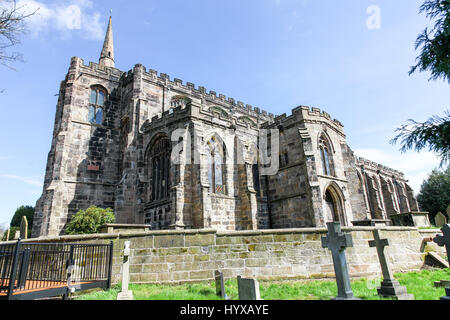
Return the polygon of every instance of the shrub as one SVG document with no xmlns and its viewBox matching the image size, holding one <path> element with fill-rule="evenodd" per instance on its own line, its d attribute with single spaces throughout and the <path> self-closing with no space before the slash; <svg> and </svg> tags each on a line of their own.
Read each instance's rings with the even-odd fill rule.
<svg viewBox="0 0 450 320">
<path fill-rule="evenodd" d="M 92 206 L 86 210 L 80 210 L 72 219 L 67 226 L 66 233 L 70 235 L 83 234 L 91 234 L 98 233 L 101 226 L 105 224 L 114 223 L 115 221 L 115 217 L 112 209 L 110 208 L 105 209 L 99 208 L 95 206 Z"/>
<path fill-rule="evenodd" d="M 10 231 L 9 239 L 6 239 L 7 234 L 8 230 L 5 230 L 3 235 L 2 237 L 2 241 L 7 241 L 14 240 L 15 235 L 16 231 L 20 230 L 20 227 L 12 227 L 9 229 Z"/>
</svg>

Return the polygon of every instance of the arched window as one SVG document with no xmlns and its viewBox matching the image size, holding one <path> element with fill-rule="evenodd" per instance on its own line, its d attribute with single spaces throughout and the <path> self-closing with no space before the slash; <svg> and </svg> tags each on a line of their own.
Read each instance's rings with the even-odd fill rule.
<svg viewBox="0 0 450 320">
<path fill-rule="evenodd" d="M 260 196 L 261 194 L 260 183 L 259 168 L 259 164 L 253 164 L 252 166 L 253 184 L 254 189 L 256 192 L 257 196 Z"/>
<path fill-rule="evenodd" d="M 150 202 L 164 200 L 169 198 L 170 192 L 170 163 L 171 147 L 170 140 L 165 138 L 160 138 L 154 144 L 149 154 L 149 164 L 150 168 L 149 172 L 150 174 L 151 196 Z"/>
<path fill-rule="evenodd" d="M 388 185 L 388 191 L 391 196 L 391 199 L 393 206 L 395 212 L 398 213 L 400 212 L 400 207 L 398 201 L 396 197 L 395 191 L 391 181 L 388 181 L 387 187 Z"/>
<path fill-rule="evenodd" d="M 365 209 L 369 211 L 370 209 L 370 207 L 368 203 L 368 197 L 366 189 L 366 185 L 363 176 L 359 173 L 361 172 L 357 171 L 357 175 L 359 180 L 359 188 L 360 186 L 359 192 L 363 197 Z"/>
<path fill-rule="evenodd" d="M 319 149 L 320 151 L 323 170 L 323 174 L 326 175 L 331 176 L 335 176 L 334 168 L 332 160 L 332 154 L 330 145 L 325 137 L 324 138 L 323 134 L 319 140 Z"/>
<path fill-rule="evenodd" d="M 248 151 L 248 159 L 249 163 L 251 166 L 252 173 L 253 187 L 256 192 L 256 196 L 261 196 L 260 180 L 259 167 L 260 165 L 258 152 L 259 150 L 257 145 L 253 143 L 252 142 L 249 146 Z"/>
<path fill-rule="evenodd" d="M 90 102 L 88 118 L 88 122 L 91 123 L 99 124 L 99 125 L 103 124 L 104 112 L 104 107 L 106 94 L 105 93 L 102 89 L 98 88 L 92 88 L 91 91 L 90 98 Z"/>
<path fill-rule="evenodd" d="M 225 151 L 222 143 L 214 137 L 207 143 L 207 152 L 208 174 L 208 178 L 211 188 L 212 193 L 225 194 L 224 177 Z"/>
</svg>

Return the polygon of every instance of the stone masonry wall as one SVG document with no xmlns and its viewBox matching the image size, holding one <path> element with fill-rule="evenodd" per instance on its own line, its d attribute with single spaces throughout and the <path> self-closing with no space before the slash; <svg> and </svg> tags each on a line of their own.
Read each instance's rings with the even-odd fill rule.
<svg viewBox="0 0 450 320">
<path fill-rule="evenodd" d="M 329 251 L 321 247 L 321 237 L 326 234 L 326 229 L 311 228 L 309 229 L 272 230 L 230 232 L 220 232 L 209 230 L 167 231 L 157 231 L 134 233 L 104 234 L 33 239 L 28 241 L 41 242 L 103 243 L 114 241 L 113 284 L 120 281 L 124 241 L 131 240 L 130 276 L 131 283 L 177 283 L 213 280 L 215 270 L 223 270 L 225 278 L 234 278 L 239 275 L 269 280 L 292 279 L 334 278 L 332 259 Z M 388 238 L 391 244 L 389 248 L 390 260 L 395 272 L 419 270 L 423 266 L 425 248 L 422 238 L 435 236 L 438 230 L 428 230 L 424 233 L 415 228 L 386 227 L 382 229 L 382 236 Z M 368 277 L 381 275 L 376 249 L 369 247 L 368 241 L 373 239 L 373 227 L 342 228 L 344 232 L 350 232 L 353 237 L 354 247 L 347 249 L 347 256 L 351 277 Z M 436 247 L 433 249 L 443 253 L 442 248 Z"/>
</svg>

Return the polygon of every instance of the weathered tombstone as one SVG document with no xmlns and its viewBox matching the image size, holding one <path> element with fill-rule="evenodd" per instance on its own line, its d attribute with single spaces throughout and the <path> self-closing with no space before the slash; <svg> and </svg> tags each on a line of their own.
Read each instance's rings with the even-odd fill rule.
<svg viewBox="0 0 450 320">
<path fill-rule="evenodd" d="M 229 300 L 229 298 L 226 293 L 225 290 L 225 286 L 223 272 L 217 271 L 215 273 L 216 295 L 222 298 L 223 299 Z"/>
<path fill-rule="evenodd" d="M 436 236 L 433 240 L 434 242 L 440 246 L 445 246 L 449 263 L 450 263 L 450 224 L 447 224 L 442 227 L 443 236 L 439 235 Z M 441 300 L 450 300 L 450 288 L 446 288 L 446 296 L 441 298 Z"/>
<path fill-rule="evenodd" d="M 435 217 L 435 224 L 437 228 L 442 228 L 446 223 L 447 225 L 447 218 L 443 213 L 439 212 L 438 212 Z"/>
<path fill-rule="evenodd" d="M 130 241 L 126 241 L 125 244 L 123 260 L 122 275 L 122 291 L 118 294 L 117 299 L 118 300 L 133 300 L 133 295 L 132 291 L 130 291 L 128 287 L 129 283 L 129 257 L 131 252 L 130 251 Z"/>
<path fill-rule="evenodd" d="M 28 238 L 28 222 L 26 216 L 23 216 L 22 219 L 20 226 L 20 238 L 23 240 Z"/>
<path fill-rule="evenodd" d="M 332 253 L 333 261 L 338 291 L 338 296 L 332 300 L 361 300 L 354 297 L 351 286 L 348 268 L 345 253 L 345 249 L 348 247 L 353 247 L 353 243 L 351 235 L 342 233 L 340 223 L 336 222 L 327 223 L 328 233 L 327 237 L 322 237 L 322 248 L 328 248 Z"/>
<path fill-rule="evenodd" d="M 259 283 L 258 280 L 254 279 L 247 279 L 243 278 L 240 276 L 238 276 L 238 288 L 239 300 L 246 300 L 248 301 L 261 300 L 260 295 Z"/>
<path fill-rule="evenodd" d="M 379 229 L 375 229 L 373 233 L 374 235 L 374 240 L 369 241 L 369 247 L 376 247 L 379 259 L 381 266 L 383 277 L 383 281 L 380 288 L 377 288 L 378 294 L 383 297 L 390 297 L 395 298 L 398 300 L 414 300 L 414 296 L 407 293 L 406 287 L 400 286 L 399 282 L 394 279 L 388 260 L 386 256 L 386 247 L 390 245 L 388 239 L 381 239 Z"/>
</svg>

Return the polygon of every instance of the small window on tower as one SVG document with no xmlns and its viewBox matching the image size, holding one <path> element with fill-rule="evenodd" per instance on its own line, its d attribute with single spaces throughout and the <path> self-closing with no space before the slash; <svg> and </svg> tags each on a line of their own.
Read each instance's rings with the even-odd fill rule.
<svg viewBox="0 0 450 320">
<path fill-rule="evenodd" d="M 103 119 L 105 99 L 106 94 L 105 93 L 102 89 L 96 88 L 92 88 L 94 89 L 91 89 L 90 99 L 90 103 L 88 117 L 88 122 L 91 123 L 102 125 L 104 119 Z"/>
</svg>

